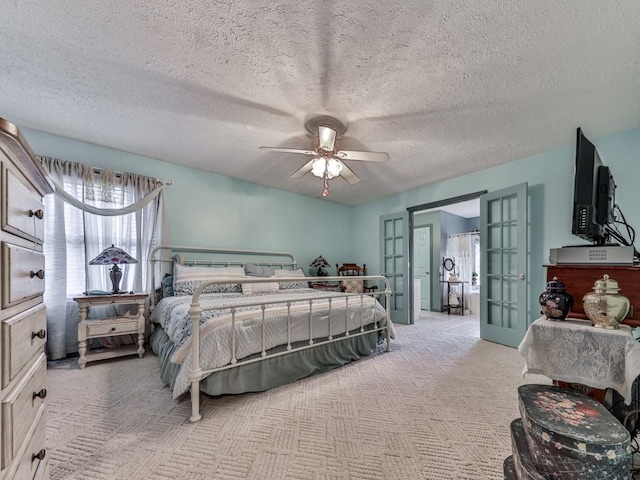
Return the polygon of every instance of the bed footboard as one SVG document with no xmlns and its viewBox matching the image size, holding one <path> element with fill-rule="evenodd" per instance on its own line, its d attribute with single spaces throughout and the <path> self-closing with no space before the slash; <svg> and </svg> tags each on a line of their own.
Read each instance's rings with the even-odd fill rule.
<svg viewBox="0 0 640 480">
<path fill-rule="evenodd" d="M 190 390 L 192 406 L 190 422 L 200 421 L 200 382 L 213 373 L 292 353 L 319 347 L 331 348 L 330 344 L 376 333 L 386 339 L 386 351 L 390 351 L 390 343 L 393 328 L 390 319 L 391 291 L 389 282 L 383 275 L 370 275 L 357 278 L 384 287 L 369 293 L 353 293 L 321 292 L 317 290 L 299 291 L 294 297 L 286 295 L 269 298 L 265 296 L 244 296 L 240 307 L 233 302 L 222 306 L 213 304 L 210 300 L 203 303 L 202 295 L 210 287 L 228 283 L 229 279 L 206 282 L 193 291 L 187 315 L 181 316 L 182 326 L 191 328 L 190 353 L 175 362 L 184 363 L 179 371 L 180 387 L 174 396 Z M 258 251 L 217 248 L 163 245 L 152 250 L 150 257 L 152 282 L 155 289 L 157 279 L 163 279 L 165 273 L 173 274 L 175 265 L 219 267 L 245 267 L 250 264 L 285 270 L 297 270 L 296 256 L 288 252 Z M 211 341 L 208 319 L 219 314 L 225 325 L 226 336 L 212 347 L 210 343 L 202 343 L 203 339 Z M 304 277 L 303 282 L 341 282 L 345 277 Z M 246 284 L 275 282 L 273 278 L 251 277 L 246 276 L 239 283 Z M 301 276 L 277 277 L 277 282 L 301 283 Z M 208 355 L 213 350 L 221 356 L 213 363 Z M 156 295 L 151 295 L 150 312 L 155 309 Z M 250 342 L 246 333 L 249 328 L 253 335 Z M 236 324 L 244 334 L 241 339 Z M 203 365 L 203 352 L 208 363 Z M 365 322 L 365 310 L 370 316 Z M 225 343 L 228 335 L 230 344 Z"/>
<path fill-rule="evenodd" d="M 380 282 L 385 288 L 378 292 L 355 294 L 349 293 L 320 295 L 316 292 L 307 298 L 303 296 L 294 301 L 286 301 L 286 347 L 283 351 L 270 352 L 266 342 L 268 326 L 266 311 L 275 301 L 261 302 L 258 296 L 253 304 L 244 303 L 244 306 L 257 306 L 261 311 L 262 350 L 259 355 L 247 360 L 241 360 L 242 364 L 262 361 L 268 358 L 284 355 L 297 351 L 314 348 L 318 346 L 376 332 L 384 333 L 386 340 L 386 352 L 390 351 L 390 345 L 392 326 L 390 319 L 391 292 L 389 280 L 381 275 L 359 277 L 359 279 Z M 241 312 L 233 306 L 230 310 L 231 320 L 231 363 L 219 368 L 203 370 L 200 363 L 201 329 L 201 314 L 213 309 L 201 306 L 201 294 L 210 286 L 229 281 L 225 280 L 217 282 L 208 282 L 197 288 L 192 298 L 189 314 L 191 325 L 191 348 L 192 354 L 189 375 L 192 410 L 190 418 L 191 423 L 201 420 L 200 407 L 200 381 L 211 373 L 232 368 L 239 364 L 239 360 L 236 356 L 236 345 L 239 340 L 236 335 L 236 324 L 241 316 Z M 308 302 L 308 318 L 309 340 L 304 342 L 296 342 L 292 341 L 293 310 L 300 309 L 299 304 Z M 372 303 L 368 298 L 378 299 L 384 295 L 385 314 L 384 321 L 374 320 L 372 324 L 364 326 L 363 307 L 365 302 Z M 328 332 L 323 332 L 322 337 L 314 337 L 314 322 L 313 311 L 317 301 L 328 303 L 328 317 L 326 321 Z M 333 302 L 342 304 L 346 310 L 343 328 L 336 328 L 333 316 L 338 310 L 332 310 Z M 344 277 L 305 277 L 305 281 L 313 282 L 340 281 Z M 349 324 L 350 313 L 360 311 L 360 325 L 355 328 Z M 245 283 L 263 283 L 274 282 L 271 278 L 248 278 L 241 281 Z M 301 277 L 278 277 L 278 282 L 298 282 Z M 294 308 L 294 303 L 299 306 Z"/>
</svg>

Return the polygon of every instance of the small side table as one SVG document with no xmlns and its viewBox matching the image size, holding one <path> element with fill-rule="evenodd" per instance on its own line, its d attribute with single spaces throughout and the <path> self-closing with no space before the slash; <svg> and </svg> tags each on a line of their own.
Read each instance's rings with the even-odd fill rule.
<svg viewBox="0 0 640 480">
<path fill-rule="evenodd" d="M 452 310 L 459 309 L 460 311 L 460 315 L 464 315 L 464 281 L 440 281 L 447 285 L 446 297 L 447 303 L 442 307 L 447 309 L 447 314 L 450 315 Z M 456 297 L 458 302 L 457 305 L 451 303 L 451 299 L 452 293 Z"/>
<path fill-rule="evenodd" d="M 528 373 L 545 375 L 562 386 L 568 384 L 580 384 L 586 386 L 586 390 L 598 390 L 615 389 L 624 399 L 628 406 L 632 400 L 632 386 L 635 380 L 640 374 L 640 343 L 635 340 L 629 326 L 621 325 L 619 329 L 611 330 L 593 327 L 590 322 L 571 318 L 561 321 L 553 321 L 542 317 L 531 323 L 517 351 L 525 358 L 523 376 Z M 592 396 L 599 395 L 598 400 L 604 395 L 594 391 Z"/>
<path fill-rule="evenodd" d="M 74 297 L 79 306 L 80 320 L 78 327 L 78 341 L 79 355 L 78 364 L 81 369 L 85 367 L 87 362 L 136 354 L 142 359 L 144 352 L 144 342 L 145 324 L 144 315 L 145 305 L 148 295 L 144 293 L 135 293 L 133 294 L 89 295 Z M 137 335 L 137 345 L 128 345 L 94 352 L 88 351 L 88 339 L 122 335 Z M 89 307 L 106 305 L 137 305 L 136 314 L 91 319 L 87 319 Z"/>
</svg>

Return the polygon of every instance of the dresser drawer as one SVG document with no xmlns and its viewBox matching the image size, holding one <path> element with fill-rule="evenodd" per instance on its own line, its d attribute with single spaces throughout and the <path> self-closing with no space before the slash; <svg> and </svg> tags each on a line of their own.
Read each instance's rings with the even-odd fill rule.
<svg viewBox="0 0 640 480">
<path fill-rule="evenodd" d="M 43 353 L 16 387 L 2 402 L 2 469 L 6 468 L 15 456 L 33 424 L 40 408 L 44 404 L 46 393 L 46 358 Z"/>
<path fill-rule="evenodd" d="M 2 242 L 2 270 L 4 285 L 2 293 L 2 308 L 7 308 L 28 299 L 43 294 L 45 285 L 44 278 L 44 266 L 45 258 L 42 253 L 7 243 Z"/>
<path fill-rule="evenodd" d="M 138 323 L 137 319 L 123 319 L 122 316 L 98 320 L 87 320 L 86 324 L 87 332 L 87 338 L 96 337 L 102 337 L 110 335 L 137 334 L 138 332 Z"/>
<path fill-rule="evenodd" d="M 47 478 L 46 473 L 48 465 L 49 454 L 45 447 L 46 431 L 46 417 L 43 405 L 42 406 L 37 424 L 32 437 L 29 441 L 27 447 L 22 456 L 17 463 L 14 479 L 30 479 Z"/>
<path fill-rule="evenodd" d="M 38 352 L 42 352 L 46 341 L 46 310 L 42 304 L 37 307 L 33 308 L 2 322 L 2 388 L 6 387 L 20 371 Z"/>
<path fill-rule="evenodd" d="M 44 209 L 41 197 L 38 192 L 28 187 L 9 169 L 3 167 L 3 176 L 4 186 L 2 200 L 2 229 L 8 232 L 26 239 L 42 243 L 44 231 Z"/>
</svg>

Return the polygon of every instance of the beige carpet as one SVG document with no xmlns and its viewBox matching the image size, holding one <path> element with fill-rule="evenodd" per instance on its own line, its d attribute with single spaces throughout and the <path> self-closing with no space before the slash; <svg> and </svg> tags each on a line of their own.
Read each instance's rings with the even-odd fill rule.
<svg viewBox="0 0 640 480">
<path fill-rule="evenodd" d="M 465 480 L 502 479 L 502 460 L 510 454 L 509 423 L 518 416 L 516 388 L 524 382 L 544 381 L 544 377 L 521 377 L 523 362 L 516 350 L 483 341 L 454 326 L 459 317 L 444 318 L 441 322 L 420 321 L 417 325 L 397 327 L 398 338 L 392 345 L 393 351 L 372 357 L 331 372 L 262 393 L 202 399 L 203 420 L 195 424 L 189 423 L 190 402 L 175 402 L 159 380 L 157 357 L 148 352 L 143 359 L 129 357 L 89 365 L 81 371 L 74 360 L 51 364 L 48 373 L 49 406 L 47 432 L 52 479 L 278 479 L 359 480 L 390 479 Z"/>
</svg>

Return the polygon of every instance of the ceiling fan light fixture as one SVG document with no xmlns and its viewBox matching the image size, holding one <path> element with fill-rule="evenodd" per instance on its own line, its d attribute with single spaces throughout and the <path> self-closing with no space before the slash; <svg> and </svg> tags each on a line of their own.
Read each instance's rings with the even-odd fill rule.
<svg viewBox="0 0 640 480">
<path fill-rule="evenodd" d="M 326 172 L 327 177 L 331 179 L 339 175 L 342 169 L 342 164 L 338 161 L 331 158 L 327 161 L 325 158 L 321 157 L 314 160 L 311 172 L 315 177 L 324 178 Z"/>
</svg>

